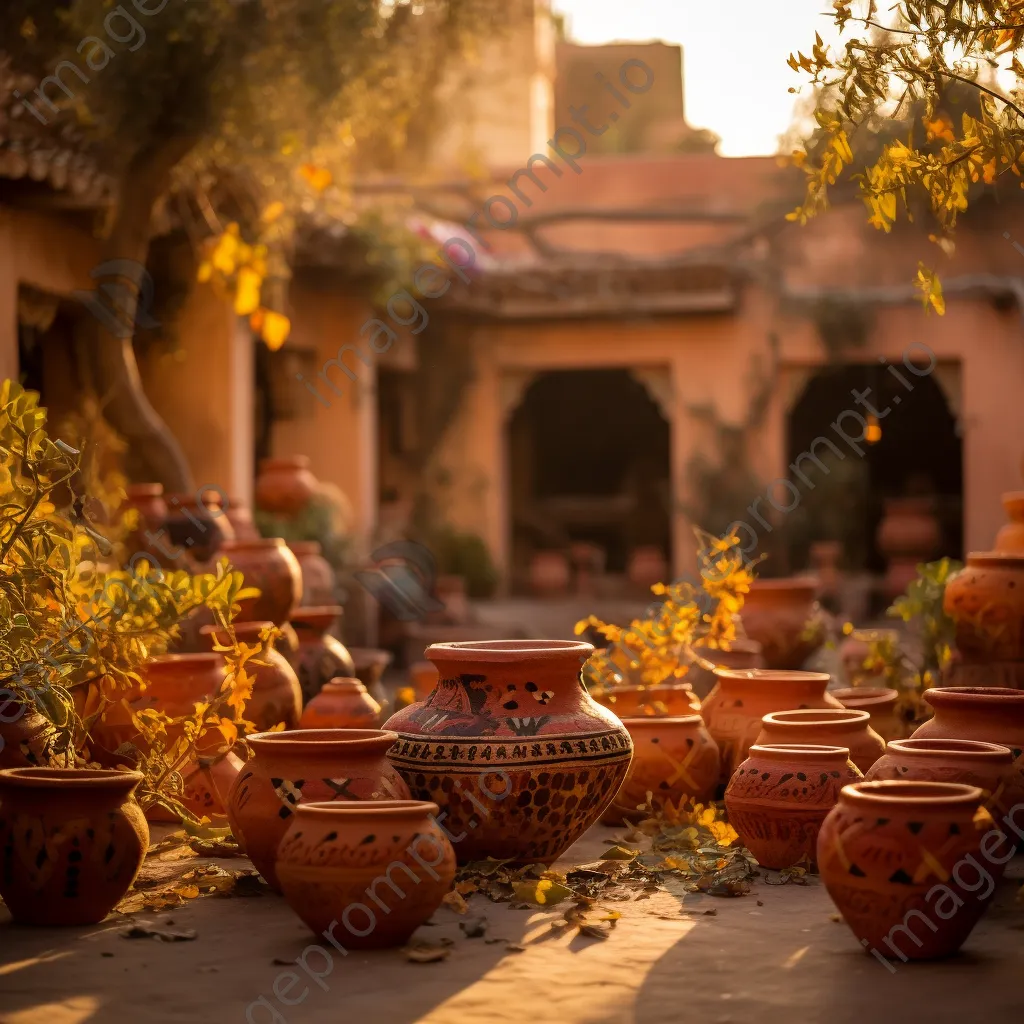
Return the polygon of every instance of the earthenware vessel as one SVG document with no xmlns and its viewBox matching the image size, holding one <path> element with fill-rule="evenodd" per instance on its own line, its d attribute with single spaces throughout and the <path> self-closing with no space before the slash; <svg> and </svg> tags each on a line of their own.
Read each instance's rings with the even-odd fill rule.
<svg viewBox="0 0 1024 1024">
<path fill-rule="evenodd" d="M 722 782 L 727 783 L 734 769 L 747 755 L 747 751 L 760 732 L 764 715 L 774 711 L 797 709 L 830 708 L 841 709 L 842 705 L 826 691 L 830 676 L 825 673 L 765 669 L 743 670 L 717 669 L 716 685 L 701 705 L 701 714 L 712 736 L 718 745 L 722 760 Z"/>
<path fill-rule="evenodd" d="M 234 569 L 243 573 L 245 584 L 259 588 L 261 596 L 240 601 L 241 609 L 238 616 L 242 621 L 270 621 L 277 625 L 289 620 L 292 610 L 298 607 L 302 594 L 302 576 L 298 561 L 282 538 L 260 538 L 246 541 L 238 540 L 223 542 L 216 557 L 226 557 Z"/>
<path fill-rule="evenodd" d="M 687 649 L 687 656 L 690 663 L 686 678 L 692 690 L 700 700 L 706 698 L 716 683 L 714 672 L 716 668 L 722 668 L 746 670 L 765 667 L 761 646 L 758 642 L 738 636 L 731 644 L 729 650 L 716 650 L 700 647 Z"/>
<path fill-rule="evenodd" d="M 838 652 L 843 671 L 842 675 L 849 687 L 880 687 L 885 683 L 884 665 L 874 656 L 874 652 L 882 645 L 894 647 L 898 646 L 900 638 L 898 631 L 889 629 L 854 629 L 840 643 Z"/>
<path fill-rule="evenodd" d="M 940 544 L 941 530 L 933 511 L 933 501 L 930 497 L 891 498 L 885 501 L 885 514 L 879 525 L 876 540 L 878 548 L 889 559 L 883 588 L 890 601 L 904 593 L 907 587 L 917 577 L 917 565 L 928 561 Z"/>
<path fill-rule="evenodd" d="M 436 821 L 437 804 L 406 799 L 343 804 L 310 802 L 299 804 L 277 851 L 275 869 L 284 898 L 303 921 L 321 938 L 327 934 L 344 949 L 369 949 L 403 945 L 439 908 L 454 879 L 456 866 L 453 846 Z"/>
<path fill-rule="evenodd" d="M 707 730 L 700 715 L 692 714 L 679 717 L 651 716 L 624 719 L 623 723 L 633 742 L 633 757 L 624 782 L 601 820 L 603 824 L 618 825 L 626 821 L 637 821 L 648 815 L 637 809 L 647 804 L 649 794 L 654 810 L 661 810 L 667 801 L 677 807 L 688 801 L 707 803 L 713 796 L 720 776 L 720 759 L 717 746 Z"/>
<path fill-rule="evenodd" d="M 1007 514 L 1009 522 L 1000 529 L 995 541 L 994 550 L 999 553 L 1024 554 L 1024 491 L 1007 492 L 1002 497 L 1003 504 Z"/>
<path fill-rule="evenodd" d="M 391 705 L 383 686 L 383 673 L 393 659 L 391 652 L 384 649 L 349 647 L 348 651 L 352 658 L 354 671 L 352 675 L 362 681 L 370 695 L 382 708 L 386 718 L 391 712 Z"/>
<path fill-rule="evenodd" d="M 887 781 L 860 783 L 843 788 L 837 804 L 825 820 L 818 837 L 818 864 L 820 875 L 840 914 L 866 951 L 879 958 L 925 960 L 951 955 L 960 947 L 987 908 L 994 886 L 975 886 L 979 872 L 970 869 L 971 859 L 997 881 L 1005 867 L 982 853 L 982 847 L 993 852 L 1007 844 L 982 807 L 983 792 L 977 787 L 944 783 Z"/>
<path fill-rule="evenodd" d="M 1024 765 L 1024 692 L 1010 689 L 966 687 L 938 687 L 925 690 L 924 699 L 934 710 L 934 716 L 914 732 L 912 739 L 968 739 L 1005 745 L 1011 749 L 1017 762 Z"/>
<path fill-rule="evenodd" d="M 629 684 L 592 690 L 591 697 L 621 718 L 643 715 L 656 716 L 683 716 L 700 711 L 700 700 L 686 682 L 656 684 L 649 686 Z"/>
<path fill-rule="evenodd" d="M 292 613 L 291 624 L 298 641 L 298 647 L 291 660 L 299 679 L 304 701 L 308 702 L 317 694 L 325 683 L 335 677 L 356 677 L 355 665 L 350 653 L 343 643 L 328 632 L 341 616 L 343 610 L 341 606 L 328 605 L 311 607 L 300 607 Z"/>
<path fill-rule="evenodd" d="M 267 733 L 247 737 L 246 742 L 253 754 L 237 778 L 228 799 L 228 815 L 233 833 L 253 863 L 270 885 L 279 888 L 274 868 L 275 853 L 296 806 L 304 801 L 330 801 L 406 799 L 410 796 L 405 783 L 387 760 L 386 753 L 398 737 L 394 733 L 377 730 L 334 730 L 330 729 Z"/>
<path fill-rule="evenodd" d="M 315 541 L 289 541 L 288 545 L 299 563 L 302 577 L 302 595 L 299 603 L 303 606 L 314 606 L 331 605 L 337 598 L 337 586 L 334 571 L 328 561 L 323 557 L 321 545 Z"/>
<path fill-rule="evenodd" d="M 370 695 L 362 682 L 355 678 L 336 677 L 325 684 L 321 690 L 304 709 L 300 724 L 301 729 L 377 729 L 381 723 L 381 707 Z"/>
<path fill-rule="evenodd" d="M 426 699 L 437 684 L 439 677 L 437 667 L 430 662 L 420 661 L 411 664 L 408 671 L 410 683 L 416 695 L 416 700 L 421 701 Z"/>
<path fill-rule="evenodd" d="M 27 705 L 9 698 L 5 700 L 0 695 L 0 768 L 46 767 L 51 764 L 54 744 L 58 736 L 57 730 L 44 716 Z"/>
<path fill-rule="evenodd" d="M 741 613 L 742 621 L 748 638 L 760 643 L 765 665 L 771 669 L 790 670 L 799 669 L 811 654 L 819 648 L 825 639 L 825 616 L 817 602 L 818 579 L 808 576 L 783 579 L 757 579 L 752 583 Z"/>
<path fill-rule="evenodd" d="M 165 568 L 172 563 L 186 567 L 192 567 L 210 561 L 225 541 L 234 539 L 234 531 L 215 492 L 206 491 L 200 496 L 193 494 L 169 494 L 165 496 L 168 512 L 163 525 L 166 535 L 160 543 L 165 550 L 150 549 L 161 566 Z"/>
<path fill-rule="evenodd" d="M 293 516 L 302 511 L 319 490 L 318 481 L 309 469 L 310 461 L 306 456 L 296 456 L 269 458 L 261 460 L 259 474 L 255 482 L 255 503 L 258 508 L 271 513 Z"/>
<path fill-rule="evenodd" d="M 451 834 L 467 833 L 456 846 L 460 862 L 492 857 L 514 861 L 551 863 L 599 819 L 625 778 L 633 745 L 621 721 L 589 697 L 579 673 L 594 647 L 581 641 L 507 640 L 433 644 L 425 654 L 439 669 L 440 681 L 428 699 L 397 712 L 384 726 L 400 734 L 388 757 L 404 776 L 415 798 L 435 800 L 446 814 L 445 827 Z"/>
<path fill-rule="evenodd" d="M 100 922 L 128 891 L 142 864 L 150 840 L 144 814 L 132 795 L 143 778 L 142 773 L 96 769 L 19 768 L 0 771 L 0 893 L 16 923 L 47 926 L 85 925 Z"/>
<path fill-rule="evenodd" d="M 761 730 L 756 739 L 757 744 L 788 744 L 841 746 L 849 749 L 851 760 L 863 774 L 885 753 L 886 742 L 870 727 L 870 716 L 867 711 L 840 709 L 807 709 L 772 712 L 763 717 Z"/>
<path fill-rule="evenodd" d="M 838 700 L 847 710 L 859 710 L 869 712 L 871 727 L 887 742 L 904 736 L 904 727 L 896 712 L 896 706 L 899 699 L 899 692 L 893 688 L 865 686 L 835 689 L 830 691 L 831 695 Z"/>
<path fill-rule="evenodd" d="M 811 866 L 815 862 L 818 832 L 827 815 L 835 805 L 844 785 L 862 780 L 862 774 L 851 761 L 847 747 L 793 743 L 756 743 L 749 749 L 748 756 L 736 769 L 726 789 L 724 798 L 730 822 L 739 834 L 741 841 L 763 867 L 779 870 L 805 862 Z"/>
</svg>

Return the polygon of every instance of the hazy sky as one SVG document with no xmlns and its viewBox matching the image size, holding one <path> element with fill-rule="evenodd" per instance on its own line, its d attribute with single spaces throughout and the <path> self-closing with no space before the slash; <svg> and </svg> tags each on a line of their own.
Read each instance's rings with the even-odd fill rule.
<svg viewBox="0 0 1024 1024">
<path fill-rule="evenodd" d="M 595 43 L 621 40 L 680 42 L 684 49 L 684 82 L 687 118 L 694 126 L 711 128 L 723 138 L 722 152 L 729 156 L 776 153 L 777 139 L 790 123 L 795 97 L 786 90 L 801 83 L 801 78 L 784 63 L 790 53 L 798 49 L 809 52 L 817 30 L 828 43 L 836 37 L 831 19 L 821 15 L 832 7 L 827 0 L 587 0 L 552 0 L 553 8 L 569 15 L 572 36 L 582 43 Z"/>
</svg>

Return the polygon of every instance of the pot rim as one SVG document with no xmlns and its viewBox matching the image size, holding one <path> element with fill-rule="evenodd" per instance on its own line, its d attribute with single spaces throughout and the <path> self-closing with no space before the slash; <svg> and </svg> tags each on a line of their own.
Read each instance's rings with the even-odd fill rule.
<svg viewBox="0 0 1024 1024">
<path fill-rule="evenodd" d="M 301 817 L 354 818 L 371 817 L 375 820 L 390 820 L 421 817 L 427 815 L 434 817 L 439 813 L 439 806 L 432 801 L 408 800 L 365 800 L 300 802 L 292 811 Z"/>
<path fill-rule="evenodd" d="M 258 733 L 245 738 L 257 754 L 270 751 L 281 751 L 285 753 L 310 755 L 319 752 L 340 752 L 358 754 L 386 753 L 399 739 L 398 733 L 389 730 L 325 728 L 317 728 Z"/>
<path fill-rule="evenodd" d="M 594 645 L 581 641 L 551 640 L 503 640 L 453 641 L 430 644 L 424 652 L 426 657 L 432 661 L 436 658 L 443 661 L 469 661 L 478 662 L 482 660 L 499 663 L 514 663 L 547 658 L 588 659 L 595 651 Z"/>
<path fill-rule="evenodd" d="M 967 759 L 983 761 L 998 761 L 1009 765 L 1013 763 L 1013 751 L 1007 746 L 1001 744 L 975 740 L 933 738 L 912 738 L 893 740 L 888 742 L 886 753 L 921 756 L 949 754 L 957 754 Z"/>
<path fill-rule="evenodd" d="M 996 687 L 965 687 L 933 687 L 926 690 L 923 695 L 924 700 L 935 707 L 980 704 L 1024 707 L 1024 690 Z"/>
<path fill-rule="evenodd" d="M 223 655 L 218 652 L 180 652 L 158 655 L 148 658 L 141 668 L 140 673 L 145 677 L 146 670 L 151 666 L 166 666 L 187 664 L 192 663 L 198 665 L 210 665 L 217 664 L 222 667 L 226 667 Z"/>
<path fill-rule="evenodd" d="M 847 699 L 855 699 L 859 702 L 871 704 L 881 704 L 893 702 L 899 699 L 899 691 L 894 688 L 882 687 L 845 687 L 829 691 L 831 695 L 842 703 Z"/>
<path fill-rule="evenodd" d="M 762 592 L 781 592 L 800 593 L 807 592 L 815 595 L 821 583 L 817 575 L 811 574 L 804 574 L 796 576 L 779 578 L 756 578 L 751 585 L 751 593 L 755 590 Z"/>
<path fill-rule="evenodd" d="M 992 551 L 969 552 L 965 561 L 966 567 L 990 568 L 995 569 L 1015 569 L 1020 570 L 1024 569 L 1024 553 L 1007 553 Z"/>
<path fill-rule="evenodd" d="M 691 715 L 669 715 L 665 716 L 647 715 L 639 715 L 624 716 L 619 719 L 628 730 L 631 726 L 648 725 L 704 725 L 703 719 L 700 714 L 695 712 Z"/>
<path fill-rule="evenodd" d="M 219 547 L 220 552 L 227 551 L 283 549 L 288 549 L 287 541 L 280 537 L 261 537 L 257 538 L 237 538 L 224 540 Z"/>
<path fill-rule="evenodd" d="M 780 726 L 802 728 L 826 726 L 862 726 L 870 724 L 870 714 L 866 711 L 855 709 L 824 708 L 826 709 L 796 709 L 771 712 L 764 715 L 761 720 L 763 726 Z"/>
<path fill-rule="evenodd" d="M 714 667 L 714 674 L 718 679 L 771 682 L 823 683 L 826 687 L 831 678 L 828 673 L 799 670 L 771 669 L 766 668 L 744 669 L 733 669 Z"/>
<path fill-rule="evenodd" d="M 344 608 L 340 605 L 319 605 L 317 606 L 297 606 L 290 612 L 288 621 L 295 630 L 318 630 L 325 633 L 339 619 L 343 616 Z"/>
<path fill-rule="evenodd" d="M 367 692 L 365 685 L 359 678 L 338 676 L 330 679 L 321 687 L 320 694 L 329 688 L 334 692 Z"/>
<path fill-rule="evenodd" d="M 121 771 L 114 769 L 80 768 L 21 767 L 0 770 L 0 784 L 21 788 L 96 789 L 126 789 L 130 792 L 144 780 L 144 775 L 137 771 Z"/>
<path fill-rule="evenodd" d="M 850 749 L 846 746 L 827 744 L 775 743 L 755 743 L 749 748 L 748 758 L 756 752 L 769 757 L 775 756 L 781 759 L 783 754 L 789 757 L 812 760 L 816 757 L 841 757 L 845 761 L 850 761 Z"/>
<path fill-rule="evenodd" d="M 880 806 L 899 807 L 915 806 L 924 809 L 960 808 L 967 809 L 976 809 L 984 799 L 983 791 L 978 787 L 958 783 L 916 782 L 900 780 L 853 783 L 844 787 L 839 797 L 855 805 L 876 808 Z"/>
</svg>

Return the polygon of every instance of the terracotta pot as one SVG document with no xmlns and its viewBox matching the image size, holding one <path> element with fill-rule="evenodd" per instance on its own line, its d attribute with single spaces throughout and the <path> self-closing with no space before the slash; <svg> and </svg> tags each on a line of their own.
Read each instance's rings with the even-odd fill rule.
<svg viewBox="0 0 1024 1024">
<path fill-rule="evenodd" d="M 420 801 L 395 800 L 346 804 L 302 803 L 298 808 L 276 854 L 276 870 L 284 897 L 292 908 L 319 938 L 329 933 L 344 949 L 380 948 L 407 944 L 414 931 L 432 916 L 449 890 L 455 875 L 455 857 L 450 841 L 436 822 L 437 804 Z"/>
<path fill-rule="evenodd" d="M 628 718 L 622 721 L 633 742 L 633 757 L 624 782 L 601 820 L 603 824 L 614 825 L 640 820 L 647 815 L 637 809 L 646 805 L 649 792 L 653 808 L 660 810 L 667 800 L 676 806 L 689 800 L 705 804 L 712 798 L 720 776 L 720 759 L 717 747 L 698 714 L 680 717 L 656 717 Z"/>
<path fill-rule="evenodd" d="M 228 797 L 228 815 L 233 834 L 260 873 L 274 889 L 280 889 L 274 869 L 275 853 L 297 805 L 306 802 L 406 799 L 410 796 L 405 783 L 387 760 L 386 753 L 397 738 L 394 733 L 377 730 L 319 729 L 257 734 L 245 739 L 253 754 L 237 778 Z"/>
<path fill-rule="evenodd" d="M 300 608 L 293 612 L 291 622 L 298 641 L 298 648 L 290 661 L 298 674 L 304 702 L 308 703 L 330 679 L 337 677 L 356 677 L 355 665 L 348 649 L 328 632 L 342 614 L 342 607 L 330 605 Z"/>
<path fill-rule="evenodd" d="M 53 747 L 58 732 L 47 719 L 29 706 L 10 699 L 3 699 L 4 693 L 0 690 L 0 768 L 49 767 L 53 758 Z"/>
<path fill-rule="evenodd" d="M 318 481 L 309 469 L 310 461 L 306 456 L 294 456 L 263 459 L 260 463 L 260 471 L 255 483 L 255 503 L 257 507 L 267 512 L 288 516 L 294 516 L 302 511 L 319 490 Z"/>
<path fill-rule="evenodd" d="M 303 706 L 301 689 L 297 675 L 283 654 L 275 649 L 275 639 L 265 642 L 257 656 L 246 663 L 246 668 L 255 678 L 252 694 L 243 711 L 243 717 L 255 724 L 258 731 L 268 731 L 283 722 L 286 729 L 298 728 Z M 238 622 L 232 624 L 236 639 L 248 645 L 261 644 L 260 633 L 273 623 L 258 622 Z M 215 642 L 225 647 L 229 641 L 229 635 L 217 626 L 206 626 L 200 630 L 211 648 Z"/>
<path fill-rule="evenodd" d="M 754 641 L 739 636 L 732 642 L 729 651 L 699 647 L 689 649 L 688 654 L 691 659 L 690 666 L 686 679 L 694 692 L 701 701 L 708 696 L 716 682 L 714 669 L 721 668 L 746 670 L 765 667 L 761 645 Z"/>
<path fill-rule="evenodd" d="M 166 535 L 163 539 L 163 545 L 170 553 L 165 560 L 159 548 L 149 548 L 161 566 L 165 567 L 172 562 L 187 567 L 207 562 L 214 557 L 224 541 L 235 539 L 233 528 L 218 499 L 213 493 L 206 492 L 201 503 L 195 494 L 166 494 L 168 511 L 164 526 Z"/>
<path fill-rule="evenodd" d="M 1015 760 L 1024 767 L 1024 691 L 996 688 L 943 687 L 926 690 L 923 698 L 933 709 L 934 717 L 920 726 L 913 734 L 912 739 L 968 739 L 1005 745 L 1013 751 Z"/>
<path fill-rule="evenodd" d="M 816 862 L 818 833 L 827 815 L 836 804 L 843 786 L 863 779 L 862 774 L 850 759 L 849 750 L 843 746 L 790 743 L 757 743 L 750 748 L 747 758 L 738 766 L 726 789 L 724 798 L 730 822 L 739 834 L 740 839 L 763 867 L 779 870 L 807 861 L 812 865 Z"/>
<path fill-rule="evenodd" d="M 417 701 L 426 700 L 436 685 L 439 679 L 438 669 L 431 662 L 419 661 L 412 664 L 409 669 L 409 680 L 412 687 L 415 692 Z"/>
<path fill-rule="evenodd" d="M 321 545 L 315 541 L 289 541 L 288 545 L 298 561 L 302 578 L 302 592 L 299 606 L 316 606 L 331 605 L 337 598 L 337 585 L 334 571 L 328 561 L 323 557 Z"/>
<path fill-rule="evenodd" d="M 765 669 L 743 670 L 718 669 L 715 673 L 717 681 L 715 687 L 702 704 L 701 714 L 712 736 L 718 745 L 722 759 L 722 783 L 727 782 L 736 766 L 746 758 L 748 749 L 761 731 L 763 716 L 774 711 L 821 708 L 842 708 L 841 704 L 825 691 L 830 677 L 824 673 Z"/>
<path fill-rule="evenodd" d="M 841 709 L 804 709 L 767 713 L 762 720 L 762 728 L 755 742 L 760 745 L 769 744 L 787 744 L 840 746 L 848 749 L 851 760 L 863 774 L 885 753 L 886 744 L 880 735 L 871 728 L 869 712 Z"/>
<path fill-rule="evenodd" d="M 799 669 L 811 654 L 819 648 L 825 639 L 825 618 L 816 600 L 818 582 L 815 577 L 795 577 L 788 579 L 758 579 L 752 583 L 741 613 L 742 620 L 747 636 L 761 645 L 765 665 L 771 669 Z"/>
<path fill-rule="evenodd" d="M 568 591 L 571 575 L 568 559 L 564 553 L 557 551 L 540 551 L 533 555 L 530 562 L 529 577 L 531 588 L 536 595 L 545 597 L 564 596 Z"/>
<path fill-rule="evenodd" d="M 969 857 L 996 881 L 1004 867 L 982 854 L 982 837 L 993 830 L 991 820 L 976 819 L 982 800 L 982 790 L 971 786 L 917 782 L 864 782 L 846 787 L 821 829 L 818 840 L 818 867 L 824 884 L 845 921 L 865 949 L 878 957 L 921 960 L 947 956 L 958 950 L 988 906 L 992 887 L 966 889 L 958 880 L 961 876 L 972 887 L 980 873 L 970 869 Z M 986 851 L 995 849 L 986 838 Z"/>
<path fill-rule="evenodd" d="M 227 801 L 231 788 L 244 767 L 244 762 L 232 751 L 224 751 L 214 757 L 198 757 L 182 769 L 183 794 L 180 799 L 185 806 L 200 818 L 209 818 L 211 824 L 217 827 L 228 826 Z M 177 821 L 176 817 L 160 808 L 150 808 L 147 812 L 148 819 L 155 822 Z"/>
<path fill-rule="evenodd" d="M 390 714 L 391 703 L 385 692 L 382 681 L 384 671 L 394 658 L 391 652 L 381 649 L 348 647 L 352 659 L 354 670 L 352 674 L 362 682 L 371 696 L 383 708 L 385 717 Z"/>
<path fill-rule="evenodd" d="M 831 695 L 838 700 L 846 709 L 864 711 L 869 714 L 871 727 L 886 742 L 901 738 L 904 734 L 904 727 L 896 712 L 896 706 L 899 699 L 899 692 L 893 688 L 875 687 L 854 687 L 831 690 Z"/>
<path fill-rule="evenodd" d="M 627 571 L 627 577 L 630 583 L 638 589 L 649 590 L 651 586 L 665 581 L 670 576 L 670 570 L 662 550 L 655 546 L 641 546 L 632 550 L 628 558 Z"/>
<path fill-rule="evenodd" d="M 225 514 L 232 527 L 236 540 L 243 541 L 252 541 L 261 539 L 261 535 L 254 521 L 250 508 L 238 498 L 230 498 L 225 506 Z"/>
<path fill-rule="evenodd" d="M 242 572 L 246 585 L 258 587 L 262 593 L 259 597 L 242 601 L 238 618 L 244 621 L 270 621 L 277 625 L 289 620 L 292 611 L 299 606 L 302 594 L 302 576 L 298 561 L 282 538 L 261 538 L 247 541 L 228 541 L 221 545 L 217 558 L 226 557 L 234 569 Z"/>
<path fill-rule="evenodd" d="M 638 685 L 618 685 L 597 687 L 588 691 L 593 700 L 612 712 L 619 718 L 634 717 L 641 714 L 641 707 L 643 688 Z"/>
<path fill-rule="evenodd" d="M 1017 491 L 1004 494 L 1002 500 L 1009 522 L 1001 528 L 997 535 L 993 550 L 1002 554 L 1019 554 L 1024 555 L 1024 491 Z"/>
<path fill-rule="evenodd" d="M 580 668 L 593 651 L 591 644 L 570 641 L 503 641 L 433 644 L 425 653 L 438 668 L 441 680 L 428 699 L 397 712 L 385 725 L 399 733 L 399 740 L 389 755 L 417 798 L 435 799 L 447 816 L 444 827 L 454 834 L 466 833 L 456 849 L 460 862 L 492 857 L 519 862 L 553 862 L 600 817 L 624 779 L 632 751 L 630 736 L 618 719 L 591 699 L 581 681 Z"/>
<path fill-rule="evenodd" d="M 363 683 L 357 678 L 336 677 L 328 682 L 306 707 L 302 715 L 300 727 L 304 729 L 375 729 L 380 727 L 382 716 L 380 704 L 371 697 Z"/>
<path fill-rule="evenodd" d="M 99 769 L 23 768 L 0 771 L 0 893 L 16 923 L 47 926 L 87 925 L 99 922 L 114 908 L 132 884 L 142 864 L 149 842 L 149 828 L 132 794 L 143 778 L 141 773 Z"/>
<path fill-rule="evenodd" d="M 882 685 L 886 679 L 881 665 L 876 666 L 871 663 L 876 646 L 882 644 L 898 647 L 900 639 L 898 631 L 890 629 L 855 629 L 840 643 L 838 652 L 846 682 L 852 687 L 877 687 Z"/>
</svg>

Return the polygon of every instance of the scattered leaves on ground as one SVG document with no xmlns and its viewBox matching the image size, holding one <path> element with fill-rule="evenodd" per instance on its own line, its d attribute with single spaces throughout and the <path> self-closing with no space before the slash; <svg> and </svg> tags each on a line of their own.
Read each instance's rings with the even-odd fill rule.
<svg viewBox="0 0 1024 1024">
<path fill-rule="evenodd" d="M 147 885 L 144 881 L 136 881 L 136 887 L 125 896 L 116 908 L 118 913 L 129 914 L 141 911 L 158 911 L 184 905 L 190 900 L 205 896 L 243 897 L 263 895 L 272 891 L 254 870 L 229 870 L 216 865 L 203 865 L 191 869 L 175 879 L 157 881 Z"/>
<path fill-rule="evenodd" d="M 450 946 L 418 943 L 404 948 L 405 957 L 408 961 L 416 963 L 433 963 L 442 961 L 448 958 L 451 952 Z"/>
</svg>

